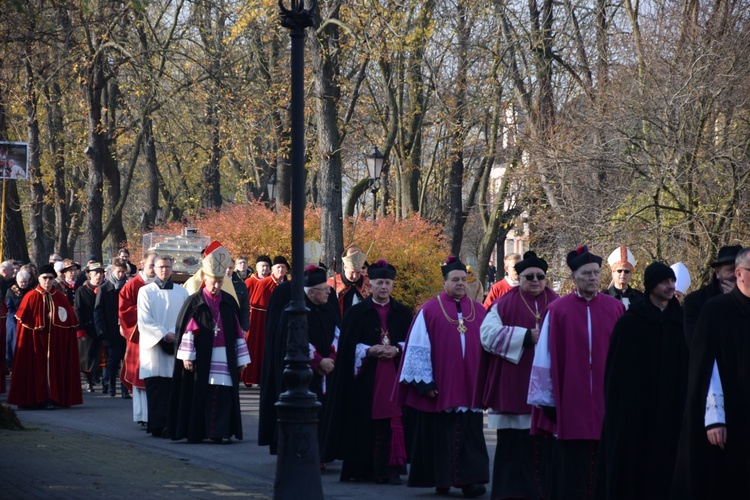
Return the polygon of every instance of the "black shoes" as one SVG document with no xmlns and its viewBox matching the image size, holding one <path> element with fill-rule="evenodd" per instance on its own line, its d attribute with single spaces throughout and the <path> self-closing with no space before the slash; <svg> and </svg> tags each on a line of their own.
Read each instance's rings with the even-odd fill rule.
<svg viewBox="0 0 750 500">
<path fill-rule="evenodd" d="M 462 488 L 462 493 L 465 498 L 475 498 L 485 494 L 486 490 L 485 486 L 480 484 L 474 484 Z"/>
</svg>

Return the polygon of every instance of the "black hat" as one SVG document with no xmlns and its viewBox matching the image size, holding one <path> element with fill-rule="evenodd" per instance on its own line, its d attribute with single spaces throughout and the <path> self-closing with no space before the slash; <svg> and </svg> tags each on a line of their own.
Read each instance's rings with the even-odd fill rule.
<svg viewBox="0 0 750 500">
<path fill-rule="evenodd" d="M 262 255 L 256 258 L 256 265 L 261 262 L 265 262 L 269 264 L 269 266 L 273 264 L 272 263 L 270 256 L 266 255 Z"/>
<path fill-rule="evenodd" d="M 460 270 L 466 272 L 466 266 L 455 256 L 451 255 L 446 259 L 445 264 L 441 266 L 442 275 L 445 279 L 449 272 L 456 270 Z"/>
<path fill-rule="evenodd" d="M 650 292 L 656 285 L 665 280 L 671 278 L 676 280 L 676 276 L 673 269 L 665 264 L 654 261 L 644 270 L 644 285 L 646 294 L 649 294 Z"/>
<path fill-rule="evenodd" d="M 592 254 L 589 250 L 587 246 L 583 245 L 568 253 L 566 259 L 567 264 L 573 272 L 582 266 L 589 263 L 597 263 L 601 268 L 602 261 L 602 257 Z"/>
<path fill-rule="evenodd" d="M 712 268 L 726 264 L 734 264 L 737 255 L 742 249 L 742 245 L 735 245 L 731 246 L 722 246 L 719 250 L 717 260 L 711 264 Z"/>
<path fill-rule="evenodd" d="M 38 276 L 40 276 L 46 274 L 50 274 L 54 277 L 56 277 L 58 273 L 54 270 L 54 265 L 50 263 L 43 265 L 39 268 L 38 272 Z"/>
<path fill-rule="evenodd" d="M 304 276 L 304 287 L 313 287 L 317 285 L 321 284 L 327 281 L 327 277 L 325 269 L 318 267 L 314 265 L 310 265 L 305 269 Z"/>
<path fill-rule="evenodd" d="M 538 257 L 534 251 L 528 251 L 523 254 L 523 259 L 515 264 L 514 268 L 519 274 L 525 270 L 532 267 L 540 268 L 546 273 L 548 266 L 545 260 Z"/>
<path fill-rule="evenodd" d="M 286 266 L 289 270 L 290 266 L 287 260 L 282 256 L 275 256 L 273 260 L 272 265 L 282 264 Z"/>
<path fill-rule="evenodd" d="M 368 275 L 370 280 L 381 279 L 387 279 L 394 280 L 396 275 L 396 268 L 385 260 L 380 258 L 375 264 L 368 266 Z"/>
</svg>

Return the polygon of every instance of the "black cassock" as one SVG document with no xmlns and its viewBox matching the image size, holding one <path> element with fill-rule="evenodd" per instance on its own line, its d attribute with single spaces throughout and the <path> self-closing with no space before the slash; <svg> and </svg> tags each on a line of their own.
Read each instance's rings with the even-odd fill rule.
<svg viewBox="0 0 750 500">
<path fill-rule="evenodd" d="M 735 288 L 731 292 L 708 300 L 703 307 L 695 329 L 691 349 L 688 384 L 688 393 L 671 498 L 677 500 L 691 500 L 737 498 L 750 498 L 750 299 Z M 727 440 L 723 451 L 707 441 L 705 423 L 706 398 L 714 361 L 717 363 L 723 391 L 727 433 Z"/>
<path fill-rule="evenodd" d="M 237 331 L 239 308 L 233 297 L 221 290 L 221 302 L 219 307 L 225 339 L 228 370 L 232 379 L 232 387 L 217 386 L 209 387 L 209 375 L 212 355 L 215 323 L 211 310 L 204 300 L 202 289 L 189 297 L 183 306 L 178 317 L 175 344 L 176 355 L 186 328 L 191 318 L 195 319 L 200 328 L 194 335 L 196 358 L 193 371 L 186 371 L 182 360 L 175 359 L 170 395 L 168 420 L 166 432 L 168 437 L 174 440 L 187 438 L 191 442 L 198 442 L 206 438 L 229 437 L 243 438 L 239 397 L 239 376 L 237 366 L 236 344 L 238 336 L 245 333 Z M 220 430 L 223 436 L 207 436 L 207 408 L 209 404 L 214 404 L 223 424 Z"/>
<path fill-rule="evenodd" d="M 688 350 L 684 342 L 682 310 L 676 297 L 663 312 L 647 298 L 632 305 L 615 325 L 610 341 L 605 371 L 605 415 L 598 455 L 594 498 L 612 500 L 618 499 L 661 500 L 667 498 L 670 490 L 680 433 L 687 384 Z"/>
<path fill-rule="evenodd" d="M 337 360 L 324 419 L 324 456 L 325 460 L 343 459 L 341 480 L 355 480 L 388 479 L 389 467 L 391 430 L 388 419 L 373 421 L 372 416 L 372 402 L 377 368 L 380 363 L 373 359 L 366 357 L 357 378 L 354 373 L 356 344 L 381 345 L 381 321 L 370 297 L 351 307 L 344 316 Z M 412 319 L 412 312 L 405 306 L 391 299 L 387 322 L 387 328 L 391 346 L 405 341 Z M 394 372 L 398 371 L 400 356 L 393 358 Z"/>
<path fill-rule="evenodd" d="M 272 293 L 267 310 L 266 323 L 266 339 L 262 377 L 263 383 L 260 390 L 258 440 L 259 446 L 269 446 L 270 454 L 276 454 L 278 441 L 277 430 L 277 414 L 275 406 L 280 394 L 286 391 L 287 387 L 283 379 L 284 361 L 286 354 L 289 315 L 286 309 L 291 300 L 292 281 L 280 283 Z M 322 357 L 327 357 L 329 349 L 334 339 L 335 330 L 340 324 L 339 308 L 335 293 L 331 292 L 327 303 L 316 307 L 305 295 L 305 306 L 310 310 L 307 314 L 308 342 L 314 345 Z M 319 401 L 324 405 L 325 397 L 322 391 L 322 377 L 314 373 L 308 389 L 315 393 Z"/>
</svg>

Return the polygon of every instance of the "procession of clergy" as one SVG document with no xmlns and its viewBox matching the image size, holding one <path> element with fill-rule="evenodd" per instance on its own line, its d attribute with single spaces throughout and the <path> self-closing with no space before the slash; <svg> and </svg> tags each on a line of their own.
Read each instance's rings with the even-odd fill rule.
<svg viewBox="0 0 750 500">
<path fill-rule="evenodd" d="M 332 275 L 319 263 L 320 244 L 309 241 L 305 249 L 304 285 L 312 379 L 309 386 L 321 402 L 318 437 L 321 469 L 341 459 L 341 480 L 400 485 L 405 474 L 410 487 L 434 488 L 436 495 L 450 495 L 453 487 L 469 498 L 485 495 L 491 474 L 483 430 L 485 410 L 490 428 L 498 430 L 490 496 L 494 499 L 703 499 L 750 498 L 750 248 L 729 245 L 718 250 L 710 284 L 685 296 L 691 278 L 685 265 L 653 262 L 643 270 L 644 292 L 629 287 L 637 263 L 629 249 L 621 245 L 607 258 L 613 277 L 610 288 L 600 292 L 602 260 L 584 245 L 566 254 L 574 290 L 560 298 L 547 284 L 548 263 L 533 252 L 505 256 L 506 276 L 492 286 L 484 304 L 469 296 L 473 274 L 457 257 L 449 256 L 441 267 L 444 291 L 413 312 L 390 296 L 398 280 L 396 268 L 383 259 L 366 266 L 367 255 L 356 245 L 345 249 L 342 273 Z M 260 385 L 259 444 L 277 453 L 276 401 L 285 388 L 283 376 L 291 285 L 287 260 L 258 256 L 254 273 L 243 255 L 234 260 L 218 241 L 205 248 L 201 269 L 182 286 L 173 283 L 170 256 L 146 254 L 135 277 L 124 279 L 126 264 L 119 260 L 94 298 L 91 315 L 99 337 L 116 328 L 126 342 L 121 377 L 124 397 L 133 397 L 133 419 L 154 437 L 226 443 L 243 438 L 239 400 L 240 385 Z M 67 407 L 82 403 L 79 349 L 86 308 L 75 308 L 52 283 L 56 275 L 52 264 L 39 267 L 38 286 L 24 297 L 16 313 L 18 330 L 8 402 L 23 408 Z M 101 283 L 102 264 L 89 262 L 89 288 Z M 112 397 L 115 374 L 108 368 Z"/>
</svg>

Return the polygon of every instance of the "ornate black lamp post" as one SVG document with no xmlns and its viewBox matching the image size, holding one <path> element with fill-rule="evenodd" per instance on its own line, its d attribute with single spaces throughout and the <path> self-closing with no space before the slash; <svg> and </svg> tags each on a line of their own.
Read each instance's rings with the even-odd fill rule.
<svg viewBox="0 0 750 500">
<path fill-rule="evenodd" d="M 366 155 L 366 159 L 368 174 L 373 181 L 371 192 L 373 196 L 373 221 L 376 217 L 376 208 L 377 193 L 379 186 L 378 184 L 380 177 L 384 161 L 384 157 L 377 147 L 373 146 L 370 152 Z"/>
<path fill-rule="evenodd" d="M 292 259 L 292 300 L 287 309 L 289 320 L 284 376 L 288 390 L 281 394 L 276 405 L 279 423 L 277 468 L 274 486 L 274 498 L 286 500 L 311 499 L 323 499 L 317 432 L 317 415 L 319 407 L 315 394 L 308 390 L 312 374 L 309 363 L 306 309 L 304 298 L 304 213 L 305 203 L 304 92 L 304 56 L 305 28 L 313 26 L 313 13 L 317 5 L 313 0 L 309 9 L 304 9 L 304 0 L 291 0 L 291 9 L 286 9 L 280 0 L 281 25 L 290 29 L 291 43 L 291 179 Z"/>
</svg>

